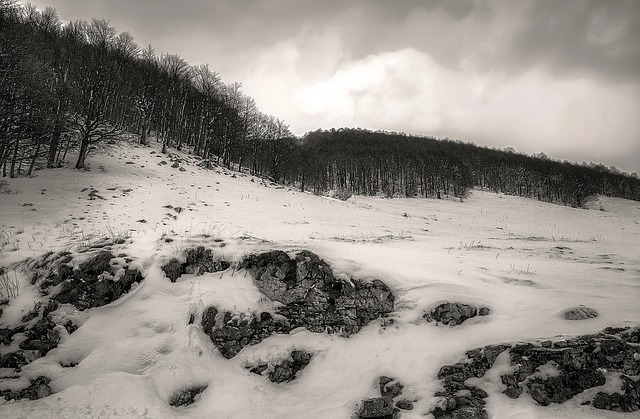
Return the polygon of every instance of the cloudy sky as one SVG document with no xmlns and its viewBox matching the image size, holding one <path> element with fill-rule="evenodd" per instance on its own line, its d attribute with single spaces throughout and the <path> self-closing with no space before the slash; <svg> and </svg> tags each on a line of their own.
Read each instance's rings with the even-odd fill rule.
<svg viewBox="0 0 640 419">
<path fill-rule="evenodd" d="M 39 8 L 55 7 L 64 21 L 82 18 L 105 17 L 120 31 L 129 31 L 140 46 L 153 45 L 157 52 L 176 53 L 193 64 L 207 63 L 228 82 L 241 81 L 245 93 L 255 98 L 261 110 L 285 120 L 297 135 L 316 128 L 359 127 L 449 137 L 500 148 L 510 146 L 527 153 L 543 152 L 555 158 L 576 161 L 597 161 L 630 172 L 640 171 L 640 1 L 632 0 L 542 0 L 510 1 L 474 0 L 103 0 L 35 0 Z"/>
</svg>

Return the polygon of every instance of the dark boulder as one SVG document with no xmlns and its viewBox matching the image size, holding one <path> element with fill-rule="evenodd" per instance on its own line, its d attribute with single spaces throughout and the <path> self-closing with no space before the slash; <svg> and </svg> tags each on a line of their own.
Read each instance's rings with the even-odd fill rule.
<svg viewBox="0 0 640 419">
<path fill-rule="evenodd" d="M 521 383 L 535 373 L 536 369 L 545 364 L 550 363 L 555 366 L 559 373 L 559 377 L 552 377 L 546 380 L 536 379 L 530 381 L 527 386 L 532 396 L 539 404 L 560 403 L 587 389 L 604 384 L 604 378 L 600 370 L 621 373 L 634 376 L 640 374 L 640 363 L 636 359 L 636 350 L 632 341 L 637 339 L 638 328 L 630 329 L 606 330 L 598 334 L 581 336 L 564 341 L 558 341 L 547 347 L 530 344 L 518 344 L 510 350 L 511 362 L 515 367 L 514 373 L 501 377 L 503 383 L 508 386 L 505 394 L 516 399 L 522 392 Z"/>
<path fill-rule="evenodd" d="M 581 306 L 566 310 L 563 315 L 566 320 L 583 320 L 597 317 L 599 314 L 595 309 L 588 307 L 584 306 Z"/>
<path fill-rule="evenodd" d="M 413 410 L 414 407 L 413 402 L 409 401 L 411 400 L 402 399 L 396 402 L 396 406 L 398 409 L 405 410 Z"/>
<path fill-rule="evenodd" d="M 610 394 L 599 392 L 594 399 L 592 404 L 595 408 L 620 412 L 634 412 L 640 410 L 640 378 L 634 379 L 625 375 L 621 375 L 620 379 L 622 383 L 622 393 L 617 393 Z"/>
<path fill-rule="evenodd" d="M 329 265 L 316 255 L 308 251 L 302 251 L 293 259 L 281 251 L 273 251 L 261 254 L 248 256 L 242 263 L 242 267 L 250 271 L 259 290 L 272 300 L 280 302 L 284 305 L 277 312 L 287 318 L 293 327 L 304 327 L 313 332 L 323 332 L 349 336 L 357 332 L 372 320 L 387 314 L 393 310 L 395 297 L 388 287 L 381 281 L 364 282 L 359 280 L 345 281 L 335 278 Z"/>
<path fill-rule="evenodd" d="M 19 344 L 20 348 L 26 351 L 34 351 L 28 353 L 31 360 L 45 356 L 50 350 L 57 347 L 61 338 L 59 332 L 54 328 L 57 326 L 52 320 L 51 316 L 47 316 L 39 321 L 32 327 L 26 330 L 25 334 L 26 339 Z"/>
<path fill-rule="evenodd" d="M 195 402 L 197 396 L 204 392 L 208 386 L 199 386 L 181 390 L 172 395 L 169 401 L 169 405 L 176 407 L 191 405 Z"/>
<path fill-rule="evenodd" d="M 254 345 L 262 341 L 273 333 L 287 333 L 292 329 L 287 321 L 279 318 L 274 318 L 269 312 L 263 312 L 259 314 L 234 314 L 230 312 L 223 312 L 219 313 L 214 307 L 210 307 L 205 310 L 202 323 L 204 331 L 209 336 L 213 343 L 224 357 L 228 359 L 232 358 L 240 352 L 244 346 Z"/>
<path fill-rule="evenodd" d="M 202 246 L 185 250 L 186 262 L 183 268 L 184 273 L 198 275 L 203 275 L 201 274 L 223 271 L 230 267 L 230 263 L 214 256 L 212 249 L 207 249 Z"/>
<path fill-rule="evenodd" d="M 49 387 L 50 379 L 43 376 L 39 376 L 34 380 L 30 380 L 31 382 L 30 386 L 24 389 L 18 391 L 6 390 L 0 392 L 1 395 L 7 400 L 17 400 L 25 398 L 32 400 L 40 399 L 48 396 L 52 394 L 52 389 Z"/>
<path fill-rule="evenodd" d="M 273 333 L 287 333 L 294 328 L 303 327 L 313 332 L 337 334 L 347 337 L 357 332 L 371 321 L 387 314 L 393 310 L 395 297 L 388 287 L 381 281 L 377 280 L 366 282 L 358 280 L 346 281 L 335 278 L 329 265 L 312 252 L 302 251 L 293 259 L 281 251 L 272 251 L 261 254 L 249 255 L 240 266 L 250 272 L 258 289 L 272 300 L 283 304 L 276 308 L 275 314 L 265 312 L 252 314 L 214 313 L 221 318 L 216 322 L 207 321 L 206 332 L 225 357 L 230 358 L 236 355 L 244 346 L 256 344 Z"/>
<path fill-rule="evenodd" d="M 460 303 L 451 303 L 447 302 L 439 305 L 430 312 L 425 314 L 424 317 L 428 321 L 434 321 L 452 326 L 456 326 L 473 317 L 478 315 L 483 316 L 489 315 L 490 311 L 489 307 L 482 307 L 479 309 L 471 305 Z"/>
<path fill-rule="evenodd" d="M 202 275 L 206 273 L 212 273 L 227 270 L 231 265 L 229 262 L 219 258 L 214 255 L 212 250 L 199 245 L 198 247 L 185 250 L 186 263 L 181 263 L 177 258 L 172 258 L 164 265 L 161 268 L 167 277 L 171 282 L 175 282 L 181 275 L 186 274 Z"/>
<path fill-rule="evenodd" d="M 515 345 L 494 345 L 468 351 L 466 359 L 456 364 L 443 366 L 437 375 L 443 382 L 444 390 L 435 394 L 442 399 L 432 413 L 437 419 L 462 418 L 487 418 L 483 405 L 488 393 L 482 389 L 466 385 L 465 380 L 474 377 L 481 377 L 490 369 L 498 355 L 507 350 L 513 372 L 500 377 L 507 389 L 503 393 L 512 398 L 517 398 L 526 390 L 539 405 L 546 406 L 552 403 L 562 403 L 587 389 L 604 385 L 606 381 L 603 371 L 621 374 L 622 393 L 607 394 L 600 392 L 591 403 L 596 408 L 628 412 L 637 411 L 640 407 L 638 400 L 640 389 L 639 379 L 631 378 L 640 375 L 640 361 L 636 347 L 640 341 L 640 327 L 632 328 L 608 328 L 597 334 L 581 336 L 557 342 L 547 341 L 538 344 L 522 343 Z M 541 367 L 555 369 L 557 374 L 544 378 L 536 376 Z"/>
<path fill-rule="evenodd" d="M 139 271 L 135 269 L 134 270 L 124 269 L 124 274 L 118 278 L 112 278 L 116 275 L 115 268 L 111 268 L 96 275 L 96 271 L 91 273 L 80 270 L 80 272 L 75 272 L 73 277 L 68 279 L 61 284 L 60 290 L 53 298 L 56 302 L 63 303 L 68 303 L 73 305 L 80 310 L 106 305 L 116 300 L 131 289 L 134 283 L 141 282 L 143 278 Z M 103 273 L 110 274 L 105 277 Z"/>
<path fill-rule="evenodd" d="M 261 375 L 267 370 L 269 380 L 275 383 L 289 382 L 295 379 L 299 371 L 303 370 L 310 362 L 313 356 L 313 353 L 300 350 L 295 350 L 290 353 L 289 357 L 275 364 L 261 363 L 253 367 L 250 367 L 250 372 Z"/>
<path fill-rule="evenodd" d="M 394 405 L 393 400 L 389 397 L 380 397 L 376 398 L 372 398 L 364 400 L 357 414 L 359 419 L 393 419 L 394 411 Z"/>
<path fill-rule="evenodd" d="M 379 379 L 379 388 L 381 396 L 394 398 L 400 395 L 403 389 L 403 385 L 394 378 L 389 377 L 385 376 L 381 376 Z"/>
<path fill-rule="evenodd" d="M 547 406 L 551 403 L 562 403 L 570 399 L 574 396 L 589 388 L 604 385 L 606 381 L 604 376 L 599 370 L 585 369 L 575 369 L 569 368 L 562 371 L 560 375 L 556 377 L 550 377 L 546 379 L 534 378 L 527 383 L 527 387 L 532 398 L 539 404 L 543 406 Z"/>
<path fill-rule="evenodd" d="M 172 258 L 164 265 L 161 268 L 165 275 L 171 282 L 175 282 L 182 274 L 182 264 L 176 258 Z"/>
</svg>

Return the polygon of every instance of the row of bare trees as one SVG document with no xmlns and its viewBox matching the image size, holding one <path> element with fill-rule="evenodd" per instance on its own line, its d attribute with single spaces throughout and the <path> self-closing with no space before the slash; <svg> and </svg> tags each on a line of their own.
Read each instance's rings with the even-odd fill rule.
<svg viewBox="0 0 640 419">
<path fill-rule="evenodd" d="M 13 0 L 0 0 L 0 166 L 3 176 L 30 175 L 40 162 L 52 168 L 65 158 L 70 148 L 77 152 L 76 168 L 84 168 L 88 153 L 97 146 L 128 132 L 137 134 L 142 144 L 148 143 L 150 134 L 162 143 L 164 152 L 169 147 L 183 148 L 206 159 L 216 159 L 219 164 L 248 166 L 254 174 L 278 177 L 282 169 L 281 158 L 294 139 L 283 120 L 261 113 L 252 97 L 243 94 L 240 83 L 225 84 L 207 65 L 192 66 L 175 54 L 156 55 L 151 46 L 141 49 L 127 31 L 119 33 L 104 19 L 81 20 L 63 23 L 52 7 L 41 11 L 31 5 L 24 6 Z"/>
<path fill-rule="evenodd" d="M 445 195 L 463 198 L 475 187 L 502 193 L 526 197 L 578 207 L 584 205 L 588 198 L 597 194 L 640 200 L 640 178 L 637 174 L 627 175 L 614 168 L 608 168 L 601 164 L 585 163 L 579 164 L 553 160 L 543 154 L 528 156 L 511 149 L 497 150 L 462 142 L 424 137 L 415 137 L 397 133 L 377 132 L 361 129 L 333 129 L 308 132 L 302 140 L 299 160 L 305 163 L 298 166 L 295 179 L 302 187 L 320 194 L 330 190 L 345 192 L 342 196 L 350 194 L 440 198 Z"/>
</svg>

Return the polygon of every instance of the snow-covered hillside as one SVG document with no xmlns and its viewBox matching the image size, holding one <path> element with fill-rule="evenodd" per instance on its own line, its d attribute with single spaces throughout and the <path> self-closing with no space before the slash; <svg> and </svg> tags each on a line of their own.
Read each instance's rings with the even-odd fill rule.
<svg viewBox="0 0 640 419">
<path fill-rule="evenodd" d="M 25 388 L 37 376 L 48 376 L 53 394 L 40 400 L 0 402 L 1 417 L 100 417 L 351 418 L 362 399 L 378 396 L 378 376 L 392 376 L 404 385 L 403 396 L 414 402 L 413 410 L 401 412 L 402 418 L 420 418 L 433 409 L 443 383 L 436 377 L 441 366 L 463 360 L 467 350 L 493 344 L 564 339 L 609 328 L 640 325 L 640 203 L 602 197 L 593 210 L 571 208 L 475 190 L 467 200 L 390 199 L 357 196 L 344 201 L 303 193 L 234 171 L 201 169 L 196 158 L 179 153 L 161 155 L 156 148 L 123 143 L 89 159 L 91 171 L 81 172 L 65 168 L 38 172 L 37 178 L 10 180 L 8 186 L 14 193 L 0 195 L 0 263 L 8 276 L 20 280 L 19 296 L 3 307 L 0 328 L 15 328 L 36 302 L 48 300 L 29 284 L 23 260 L 65 250 L 82 259 L 83 251 L 105 239 L 125 239 L 113 248 L 146 278 L 114 303 L 80 312 L 66 303 L 51 314 L 54 318 L 69 319 L 81 327 L 70 334 L 60 326 L 60 345 L 18 371 L 0 368 L 0 390 Z M 310 250 L 329 263 L 337 277 L 383 281 L 395 295 L 395 308 L 388 319 L 377 319 L 349 338 L 297 329 L 289 334 L 276 334 L 226 360 L 203 331 L 200 320 L 207 306 L 242 313 L 260 310 L 272 303 L 252 283 L 251 275 L 234 264 L 250 254 L 275 249 L 287 251 Z M 577 397 L 562 404 L 540 407 L 526 392 L 514 400 L 500 393 L 505 387 L 488 373 L 484 382 L 489 418 L 632 418 L 634 413 L 617 413 L 580 405 L 586 399 Z M 202 244 L 233 265 L 222 272 L 182 276 L 173 284 L 160 269 L 172 257 L 182 258 L 185 250 Z M 309 365 L 292 382 L 275 384 L 245 367 L 260 360 L 278 360 L 296 347 L 315 353 Z M 424 314 L 447 300 L 491 308 L 490 315 L 472 318 L 455 327 L 425 321 Z M 208 386 L 195 403 L 185 407 L 171 407 L 168 401 L 177 390 L 198 386 Z M 595 309 L 600 316 L 580 321 L 564 320 L 564 310 L 582 305 Z M 15 343 L 0 346 L 0 356 L 16 350 Z"/>
</svg>

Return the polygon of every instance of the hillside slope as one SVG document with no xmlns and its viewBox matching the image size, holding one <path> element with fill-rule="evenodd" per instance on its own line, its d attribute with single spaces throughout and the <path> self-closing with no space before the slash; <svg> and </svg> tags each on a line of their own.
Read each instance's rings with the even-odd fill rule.
<svg viewBox="0 0 640 419">
<path fill-rule="evenodd" d="M 177 153 L 166 157 L 155 148 L 124 143 L 114 144 L 108 153 L 90 158 L 90 172 L 61 169 L 42 171 L 36 178 L 11 179 L 8 186 L 16 193 L 0 195 L 0 267 L 21 281 L 20 295 L 3 308 L 0 327 L 15 328 L 36 302 L 49 300 L 29 285 L 22 261 L 50 252 L 69 251 L 80 261 L 104 240 L 117 239 L 112 251 L 141 271 L 144 280 L 111 304 L 80 311 L 65 303 L 51 313 L 54 319 L 71 320 L 80 327 L 71 334 L 60 329 L 60 344 L 16 373 L 8 368 L 1 369 L 0 390 L 24 388 L 39 375 L 49 377 L 53 395 L 34 401 L 0 402 L 4 417 L 102 417 L 349 418 L 363 399 L 378 396 L 378 376 L 396 377 L 404 386 L 403 395 L 414 402 L 414 410 L 402 412 L 403 418 L 417 418 L 434 409 L 442 385 L 436 376 L 441 366 L 462 361 L 467 350 L 493 344 L 563 339 L 608 328 L 640 325 L 640 203 L 601 197 L 603 211 L 568 208 L 527 199 L 476 191 L 467 200 L 389 199 L 355 196 L 345 202 L 295 191 L 240 173 L 199 168 L 197 158 Z M 256 287 L 249 272 L 236 265 L 248 254 L 276 249 L 292 253 L 307 249 L 324 259 L 340 279 L 382 280 L 395 293 L 395 308 L 389 318 L 375 320 L 349 338 L 297 329 L 288 334 L 275 334 L 252 346 L 247 346 L 233 359 L 225 359 L 204 332 L 200 320 L 207 306 L 239 313 L 250 313 L 274 306 Z M 502 394 L 502 384 L 486 379 L 490 418 L 625 418 L 634 414 L 604 411 L 580 404 L 599 389 L 592 389 L 560 405 L 538 406 L 527 393 L 514 400 Z M 184 250 L 203 245 L 233 265 L 230 269 L 202 275 L 184 274 L 171 283 L 160 268 L 172 258 L 184 259 Z M 305 349 L 315 355 L 293 382 L 275 384 L 245 368 L 262 360 L 277 362 L 294 349 Z M 490 315 L 472 318 L 455 327 L 425 321 L 424 314 L 447 300 L 490 308 Z M 194 404 L 174 408 L 168 402 L 178 390 L 207 385 Z M 600 316 L 575 322 L 563 319 L 564 310 L 582 305 L 595 309 Z M 15 336 L 12 345 L 0 344 L 0 356 L 15 350 Z"/>
</svg>

